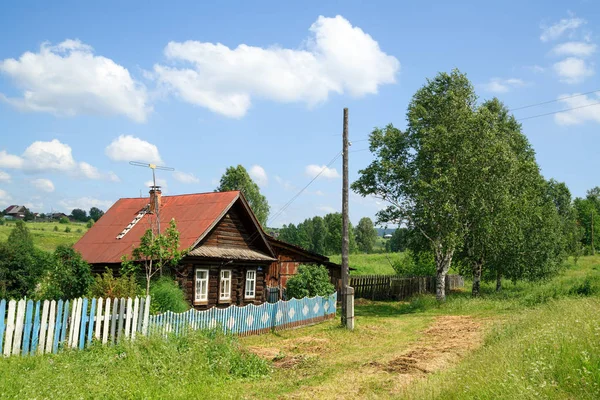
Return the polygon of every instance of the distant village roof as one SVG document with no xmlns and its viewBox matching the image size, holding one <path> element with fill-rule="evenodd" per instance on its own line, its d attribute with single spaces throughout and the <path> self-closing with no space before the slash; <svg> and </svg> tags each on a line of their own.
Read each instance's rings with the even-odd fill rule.
<svg viewBox="0 0 600 400">
<path fill-rule="evenodd" d="M 23 206 L 15 205 L 11 205 L 4 210 L 4 213 L 7 215 L 13 215 L 23 213 L 25 212 L 25 207 Z"/>
</svg>

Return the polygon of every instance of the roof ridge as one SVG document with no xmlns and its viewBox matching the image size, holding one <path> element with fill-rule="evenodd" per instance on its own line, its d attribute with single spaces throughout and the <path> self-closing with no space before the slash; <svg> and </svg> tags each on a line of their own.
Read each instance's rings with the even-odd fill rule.
<svg viewBox="0 0 600 400">
<path fill-rule="evenodd" d="M 218 194 L 229 193 L 233 193 L 233 192 L 237 193 L 242 192 L 239 190 L 231 190 L 227 191 L 223 191 L 221 192 L 215 191 L 211 192 L 189 193 L 170 195 L 164 195 L 160 196 L 163 198 L 168 197 L 194 196 L 199 195 Z M 123 197 L 119 198 L 119 200 L 124 199 L 146 199 L 150 196 L 146 197 Z"/>
</svg>

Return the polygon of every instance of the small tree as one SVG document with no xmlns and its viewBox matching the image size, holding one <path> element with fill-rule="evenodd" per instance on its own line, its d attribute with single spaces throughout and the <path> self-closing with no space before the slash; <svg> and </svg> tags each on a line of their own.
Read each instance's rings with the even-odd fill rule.
<svg viewBox="0 0 600 400">
<path fill-rule="evenodd" d="M 114 298 L 126 298 L 138 296 L 139 288 L 134 275 L 130 275 L 118 277 L 114 277 L 112 270 L 107 268 L 105 272 L 101 275 L 97 276 L 91 286 L 90 291 L 91 296 L 95 297 Z"/>
<path fill-rule="evenodd" d="M 68 224 L 70 222 L 68 218 L 64 216 L 60 218 L 59 221 L 60 224 Z"/>
<path fill-rule="evenodd" d="M 67 246 L 61 245 L 56 248 L 53 254 L 54 261 L 51 265 L 47 275 L 43 283 L 39 297 L 46 299 L 55 299 L 64 298 L 71 299 L 86 295 L 90 286 L 94 281 L 89 264 L 85 261 L 77 251 Z"/>
<path fill-rule="evenodd" d="M 73 209 L 71 215 L 72 218 L 77 221 L 82 222 L 86 221 L 88 218 L 87 213 L 85 210 L 79 209 Z"/>
<path fill-rule="evenodd" d="M 243 193 L 256 217 L 262 226 L 266 228 L 266 224 L 270 211 L 270 207 L 265 196 L 261 194 L 258 185 L 252 180 L 247 171 L 241 164 L 236 167 L 229 167 L 221 178 L 219 186 L 215 191 L 219 192 L 235 190 L 239 190 Z"/>
<path fill-rule="evenodd" d="M 329 275 L 327 270 L 325 267 L 316 265 L 299 265 L 297 274 L 290 278 L 287 282 L 287 297 L 300 299 L 304 297 L 325 296 L 329 296 L 335 292 L 335 288 L 330 281 Z"/>
<path fill-rule="evenodd" d="M 373 223 L 371 219 L 367 217 L 363 217 L 359 222 L 355 230 L 357 247 L 361 251 L 365 253 L 369 253 L 373 251 L 377 238 L 377 232 L 374 227 Z"/>
<path fill-rule="evenodd" d="M 95 223 L 94 219 L 89 219 L 87 223 L 86 224 L 86 228 L 91 228 L 94 224 Z"/>
<path fill-rule="evenodd" d="M 92 207 L 89 211 L 89 216 L 94 222 L 101 218 L 104 214 L 104 211 L 103 211 L 96 207 Z"/>
<path fill-rule="evenodd" d="M 122 270 L 125 275 L 138 271 L 140 265 L 143 265 L 146 281 L 146 295 L 150 295 L 150 283 L 152 278 L 157 272 L 162 271 L 163 267 L 175 267 L 185 254 L 185 251 L 178 250 L 180 242 L 175 220 L 172 219 L 164 234 L 155 234 L 152 229 L 148 229 L 140 239 L 140 245 L 132 250 L 132 254 L 130 258 L 123 256 L 122 261 Z"/>
</svg>

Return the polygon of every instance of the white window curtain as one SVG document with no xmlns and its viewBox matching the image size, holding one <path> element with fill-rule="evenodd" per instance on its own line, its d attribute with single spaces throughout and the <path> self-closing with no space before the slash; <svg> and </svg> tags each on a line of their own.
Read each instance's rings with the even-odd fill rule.
<svg viewBox="0 0 600 400">
<path fill-rule="evenodd" d="M 254 298 L 255 296 L 256 282 L 256 270 L 248 270 L 246 273 L 245 295 L 245 298 Z"/>
</svg>

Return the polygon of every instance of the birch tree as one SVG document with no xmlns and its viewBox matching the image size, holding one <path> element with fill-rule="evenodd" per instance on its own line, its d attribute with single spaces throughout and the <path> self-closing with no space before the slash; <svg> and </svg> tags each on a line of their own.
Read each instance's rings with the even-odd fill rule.
<svg viewBox="0 0 600 400">
<path fill-rule="evenodd" d="M 405 133 L 391 125 L 381 129 L 375 129 L 370 135 L 370 149 L 375 159 L 368 167 L 360 171 L 360 177 L 351 187 L 362 196 L 372 195 L 388 202 L 391 206 L 378 213 L 378 223 L 404 223 L 417 230 L 426 238 L 434 255 L 436 266 L 436 298 L 441 301 L 445 300 L 445 279 L 457 249 L 461 248 L 466 229 L 464 211 L 460 204 L 469 178 L 463 171 L 472 160 L 472 155 L 465 147 L 467 140 L 472 133 L 476 96 L 472 85 L 464 74 L 456 70 L 449 73 L 441 73 L 416 92 L 409 106 L 407 115 L 408 123 Z"/>
</svg>

